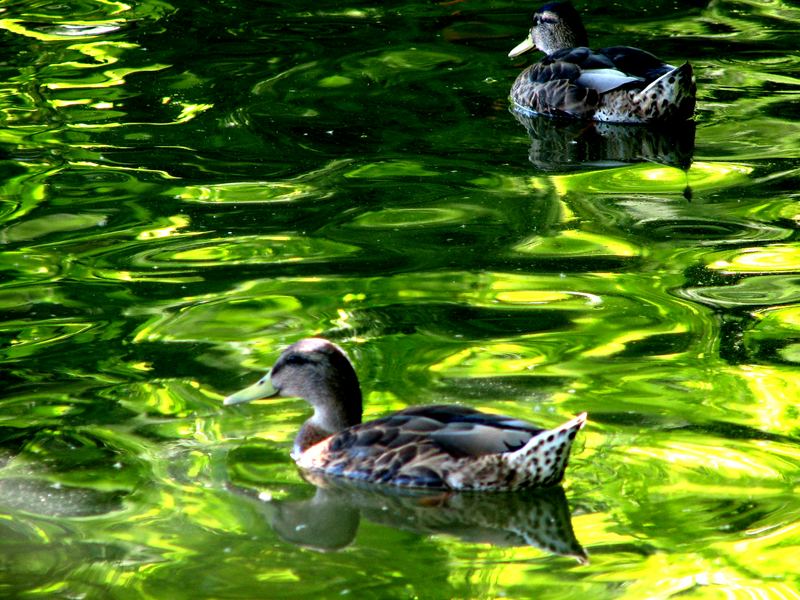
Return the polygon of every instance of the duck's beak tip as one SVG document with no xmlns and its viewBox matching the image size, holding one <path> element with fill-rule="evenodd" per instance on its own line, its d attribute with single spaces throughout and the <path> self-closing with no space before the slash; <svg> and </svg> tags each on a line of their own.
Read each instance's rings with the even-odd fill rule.
<svg viewBox="0 0 800 600">
<path fill-rule="evenodd" d="M 275 396 L 278 392 L 271 382 L 270 374 L 269 373 L 254 384 L 224 398 L 223 403 L 224 407 L 248 402 L 268 397 Z"/>
<path fill-rule="evenodd" d="M 508 53 L 508 57 L 513 58 L 522 54 L 534 48 L 535 45 L 531 36 L 529 35 L 525 40 L 516 46 Z"/>
</svg>

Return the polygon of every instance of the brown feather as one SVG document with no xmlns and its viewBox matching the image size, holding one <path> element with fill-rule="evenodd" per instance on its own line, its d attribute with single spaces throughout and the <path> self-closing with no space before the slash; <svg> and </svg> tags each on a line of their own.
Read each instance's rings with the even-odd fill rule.
<svg viewBox="0 0 800 600">
<path fill-rule="evenodd" d="M 308 339 L 295 343 L 284 351 L 272 369 L 267 385 L 261 380 L 256 386 L 257 394 L 244 393 L 245 400 L 254 399 L 264 389 L 271 395 L 302 395 L 314 408 L 314 415 L 304 423 L 295 441 L 293 455 L 301 469 L 372 483 L 385 483 L 399 486 L 453 489 L 512 489 L 523 487 L 555 485 L 561 481 L 574 434 L 585 422 L 585 413 L 554 430 L 545 430 L 523 421 L 502 415 L 484 413 L 471 408 L 451 405 L 416 406 L 367 423 L 361 423 L 361 395 L 355 371 L 342 350 L 326 340 Z M 237 402 L 242 401 L 240 395 L 233 395 Z"/>
<path fill-rule="evenodd" d="M 689 63 L 677 68 L 662 61 L 648 52 L 627 46 L 618 46 L 596 50 L 585 47 L 585 31 L 576 10 L 568 3 L 549 3 L 535 13 L 530 37 L 539 49 L 547 53 L 542 60 L 522 71 L 512 85 L 510 96 L 515 109 L 527 114 L 534 113 L 557 117 L 566 117 L 610 122 L 633 123 L 692 119 L 697 90 Z"/>
</svg>

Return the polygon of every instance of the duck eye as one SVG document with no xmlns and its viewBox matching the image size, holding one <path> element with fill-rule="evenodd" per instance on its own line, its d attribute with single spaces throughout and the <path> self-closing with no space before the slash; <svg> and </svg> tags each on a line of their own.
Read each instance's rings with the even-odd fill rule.
<svg viewBox="0 0 800 600">
<path fill-rule="evenodd" d="M 301 355 L 294 354 L 286 357 L 283 364 L 294 365 L 299 365 L 306 364 L 310 362 L 307 358 Z"/>
</svg>

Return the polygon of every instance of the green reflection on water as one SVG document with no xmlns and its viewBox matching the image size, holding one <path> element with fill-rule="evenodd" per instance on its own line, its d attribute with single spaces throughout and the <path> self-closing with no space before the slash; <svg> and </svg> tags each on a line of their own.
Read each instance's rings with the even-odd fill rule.
<svg viewBox="0 0 800 600">
<path fill-rule="evenodd" d="M 630 135 L 582 137 L 571 128 L 527 131 L 507 112 L 508 87 L 521 66 L 505 56 L 530 21 L 529 9 L 509 2 L 342 6 L 338 4 L 137 2 L 8 3 L 0 24 L 7 50 L 0 101 L 0 348 L 4 382 L 0 418 L 0 591 L 8 597 L 444 597 L 796 597 L 800 514 L 797 400 L 800 393 L 797 226 L 797 8 L 781 1 L 628 7 L 581 5 L 596 45 L 635 44 L 695 65 L 700 94 L 693 152 L 677 161 L 661 160 L 674 138 Z M 326 553 L 311 549 L 296 510 L 318 506 L 320 491 L 304 481 L 288 457 L 292 439 L 309 408 L 299 399 L 282 399 L 222 412 L 220 398 L 265 371 L 286 344 L 309 335 L 327 335 L 346 346 L 362 379 L 369 418 L 416 403 L 457 402 L 551 425 L 584 409 L 591 414 L 566 477 L 566 497 L 575 537 L 589 554 L 589 565 L 534 544 L 503 545 L 472 520 L 454 529 L 390 524 L 382 513 L 446 518 L 461 500 L 425 507 L 361 494 L 323 498 L 340 527 L 320 531 L 331 544 Z M 607 155 L 583 165 L 567 150 L 588 140 Z M 471 509 L 474 514 L 514 514 L 514 499 Z"/>
</svg>

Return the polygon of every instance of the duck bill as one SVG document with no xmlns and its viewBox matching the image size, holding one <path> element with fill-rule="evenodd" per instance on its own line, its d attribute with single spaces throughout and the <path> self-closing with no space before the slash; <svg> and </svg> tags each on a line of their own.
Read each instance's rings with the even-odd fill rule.
<svg viewBox="0 0 800 600">
<path fill-rule="evenodd" d="M 278 390 L 271 383 L 270 373 L 268 373 L 256 383 L 233 394 L 226 397 L 223 403 L 226 406 L 249 402 L 260 399 L 272 397 L 278 394 Z"/>
<path fill-rule="evenodd" d="M 512 49 L 508 54 L 508 56 L 513 58 L 522 54 L 536 47 L 531 35 L 529 34 L 527 38 L 522 42 Z"/>
</svg>

